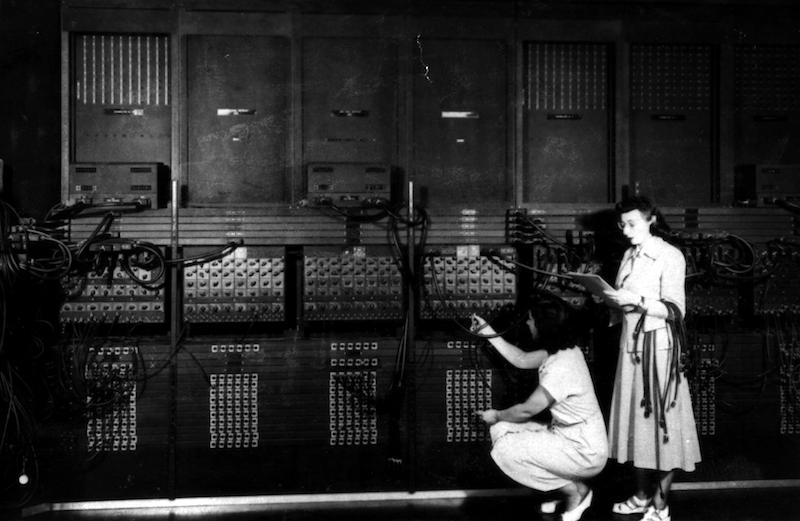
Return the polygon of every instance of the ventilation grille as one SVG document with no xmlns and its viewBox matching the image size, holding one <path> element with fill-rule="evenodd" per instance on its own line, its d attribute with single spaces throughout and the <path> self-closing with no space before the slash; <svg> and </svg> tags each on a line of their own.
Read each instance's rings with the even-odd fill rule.
<svg viewBox="0 0 800 521">
<path fill-rule="evenodd" d="M 631 49 L 631 74 L 632 110 L 673 111 L 710 110 L 712 85 L 712 54 L 710 46 L 677 45 L 634 45 Z"/>
<path fill-rule="evenodd" d="M 80 103 L 94 105 L 169 105 L 170 87 L 169 83 L 170 49 L 169 36 L 142 35 L 131 35 L 88 34 L 75 36 L 74 73 L 75 96 Z"/>
<path fill-rule="evenodd" d="M 526 104 L 529 109 L 540 110 L 572 111 L 577 110 L 604 110 L 606 105 L 608 78 L 608 49 L 604 44 L 558 43 L 531 43 L 526 44 L 526 65 L 525 70 Z"/>
<path fill-rule="evenodd" d="M 800 46 L 736 46 L 735 51 L 735 106 L 736 110 L 755 111 L 790 111 L 800 109 L 800 50 Z"/>
</svg>

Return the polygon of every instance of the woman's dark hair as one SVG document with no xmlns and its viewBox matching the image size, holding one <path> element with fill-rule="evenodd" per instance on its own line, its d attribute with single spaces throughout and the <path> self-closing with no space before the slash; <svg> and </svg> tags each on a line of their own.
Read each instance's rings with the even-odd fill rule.
<svg viewBox="0 0 800 521">
<path fill-rule="evenodd" d="M 540 349 L 545 349 L 548 353 L 552 354 L 560 350 L 574 347 L 576 339 L 572 307 L 566 302 L 558 297 L 549 294 L 532 296 L 528 310 L 534 320 L 538 335 L 533 344 Z"/>
<path fill-rule="evenodd" d="M 668 237 L 670 228 L 659 209 L 645 196 L 638 195 L 627 197 L 616 203 L 615 208 L 615 212 L 618 218 L 623 214 L 627 213 L 634 210 L 639 210 L 645 218 L 654 217 L 656 218 L 651 227 L 652 232 L 662 237 Z"/>
</svg>

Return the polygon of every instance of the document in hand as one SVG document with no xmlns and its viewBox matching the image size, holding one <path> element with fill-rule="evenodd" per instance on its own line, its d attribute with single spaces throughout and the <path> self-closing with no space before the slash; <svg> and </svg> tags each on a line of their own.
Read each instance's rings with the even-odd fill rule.
<svg viewBox="0 0 800 521">
<path fill-rule="evenodd" d="M 585 273 L 569 272 L 565 274 L 570 277 L 571 280 L 582 285 L 593 294 L 603 299 L 604 302 L 611 307 L 621 309 L 616 303 L 607 298 L 606 291 L 614 291 L 614 288 L 606 282 L 603 278 L 596 274 L 592 273 Z"/>
</svg>

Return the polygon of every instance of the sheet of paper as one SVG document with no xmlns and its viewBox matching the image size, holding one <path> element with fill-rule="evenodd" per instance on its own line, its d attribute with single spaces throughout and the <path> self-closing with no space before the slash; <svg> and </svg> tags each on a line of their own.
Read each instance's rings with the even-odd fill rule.
<svg viewBox="0 0 800 521">
<path fill-rule="evenodd" d="M 585 273 L 569 272 L 565 275 L 569 276 L 571 280 L 583 286 L 594 295 L 602 299 L 608 306 L 618 309 L 622 308 L 608 298 L 605 292 L 608 291 L 614 291 L 614 288 L 609 284 L 599 275 L 591 273 Z"/>
</svg>

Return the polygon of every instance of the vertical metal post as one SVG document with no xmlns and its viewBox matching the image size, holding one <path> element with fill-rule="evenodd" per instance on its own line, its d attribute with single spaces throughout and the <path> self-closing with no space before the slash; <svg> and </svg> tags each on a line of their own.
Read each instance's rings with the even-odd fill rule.
<svg viewBox="0 0 800 521">
<path fill-rule="evenodd" d="M 405 332 L 406 337 L 407 363 L 406 379 L 407 414 L 408 472 L 408 482 L 409 492 L 415 492 L 416 486 L 416 451 L 417 447 L 416 440 L 416 390 L 415 386 L 416 356 L 416 326 L 415 322 L 416 312 L 415 297 L 417 293 L 415 288 L 410 286 L 417 283 L 416 266 L 416 245 L 414 221 L 414 192 L 413 181 L 408 181 L 408 217 L 409 223 L 407 227 L 407 261 L 409 276 L 409 285 L 406 289 L 407 295 L 408 326 Z"/>
<path fill-rule="evenodd" d="M 177 460 L 177 408 L 178 396 L 177 387 L 178 371 L 177 356 L 171 356 L 169 370 L 169 410 L 168 433 L 168 473 L 167 494 L 170 499 L 175 499 L 177 492 L 176 488 Z M 175 353 L 178 346 L 182 316 L 181 311 L 182 296 L 179 275 L 182 275 L 182 271 L 177 264 L 172 264 L 169 273 L 172 299 L 170 299 L 171 313 L 170 342 L 170 353 Z M 173 179 L 171 189 L 171 258 L 179 258 L 179 232 L 178 210 L 180 199 L 180 185 L 177 179 Z"/>
</svg>

